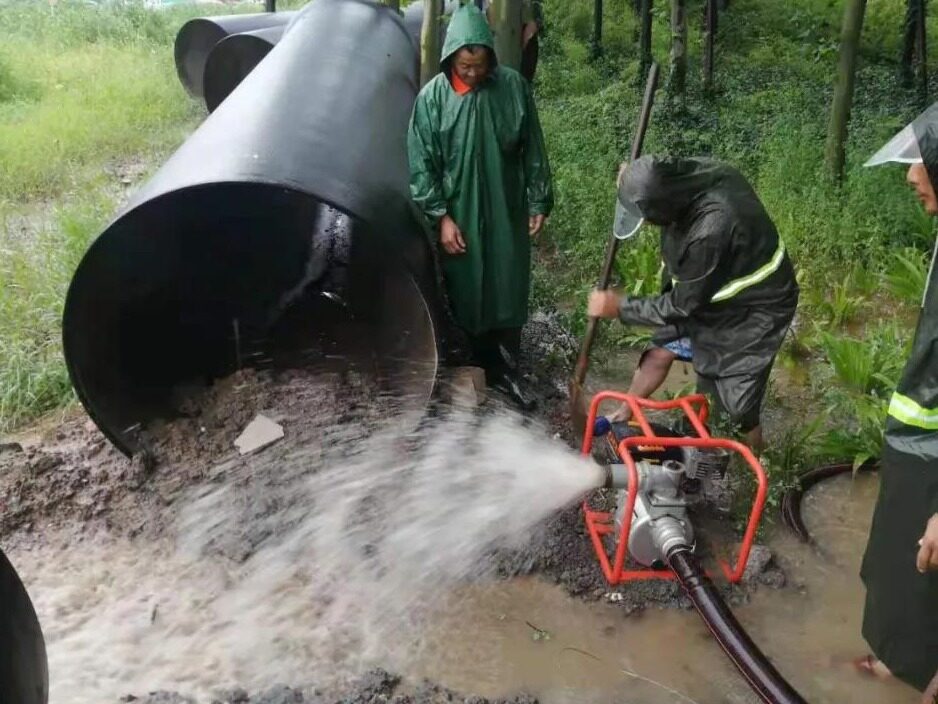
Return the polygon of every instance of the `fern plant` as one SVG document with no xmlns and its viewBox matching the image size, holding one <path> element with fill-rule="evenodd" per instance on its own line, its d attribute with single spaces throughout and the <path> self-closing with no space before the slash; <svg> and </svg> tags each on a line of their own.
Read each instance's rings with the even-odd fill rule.
<svg viewBox="0 0 938 704">
<path fill-rule="evenodd" d="M 895 255 L 891 266 L 884 276 L 887 289 L 899 299 L 914 305 L 919 305 L 923 297 L 925 290 L 928 266 L 926 257 L 919 249 L 908 247 Z"/>
</svg>

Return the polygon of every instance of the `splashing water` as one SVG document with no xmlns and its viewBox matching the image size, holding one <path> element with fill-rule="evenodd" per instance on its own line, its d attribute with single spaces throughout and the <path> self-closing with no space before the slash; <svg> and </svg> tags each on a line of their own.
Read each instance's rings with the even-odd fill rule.
<svg viewBox="0 0 938 704">
<path fill-rule="evenodd" d="M 175 538 L 159 542 L 105 540 L 16 556 L 46 631 L 53 703 L 110 702 L 125 694 L 165 689 L 207 699 L 220 688 L 238 686 L 254 691 L 282 683 L 297 686 L 335 682 L 374 664 L 396 667 L 420 650 L 421 621 L 457 584 L 493 577 L 498 551 L 519 548 L 536 536 L 538 523 L 602 482 L 599 469 L 536 427 L 526 427 L 516 415 L 501 412 L 483 417 L 454 413 L 404 437 L 390 431 L 356 439 L 361 431 L 351 426 L 344 431 L 358 443 L 349 458 L 317 464 L 315 452 L 295 453 L 294 462 L 252 466 L 251 476 L 227 475 L 217 483 L 198 488 L 178 508 Z M 249 545 L 232 560 L 230 545 Z"/>
</svg>

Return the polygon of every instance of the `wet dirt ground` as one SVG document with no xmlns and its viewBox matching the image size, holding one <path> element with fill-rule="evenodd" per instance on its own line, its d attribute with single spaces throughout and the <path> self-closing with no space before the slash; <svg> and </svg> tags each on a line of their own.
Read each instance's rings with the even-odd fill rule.
<svg viewBox="0 0 938 704">
<path fill-rule="evenodd" d="M 530 701 L 533 696 L 543 702 L 708 703 L 756 701 L 672 582 L 654 582 L 611 590 L 602 579 L 576 506 L 545 523 L 533 545 L 502 562 L 502 579 L 468 584 L 445 595 L 432 617 L 395 635 L 412 648 L 386 647 L 382 671 L 368 672 L 362 679 L 323 689 L 310 684 L 327 664 L 312 661 L 304 684 L 271 682 L 269 687 L 218 693 L 218 702 L 439 702 Z M 53 683 L 60 649 L 88 646 L 73 641 L 82 621 L 95 618 L 93 593 L 103 594 L 122 561 L 101 536 L 118 540 L 128 553 L 153 555 L 155 572 L 179 492 L 193 484 L 216 482 L 229 474 L 245 485 L 245 528 L 216 545 L 211 560 L 242 562 L 267 536 L 250 525 L 263 525 L 264 501 L 290 501 L 276 491 L 277 483 L 251 482 L 251 462 L 230 449 L 232 440 L 255 412 L 272 411 L 264 391 L 254 393 L 250 375 L 233 379 L 176 425 L 155 435 L 150 445 L 157 462 L 130 461 L 117 453 L 79 411 L 62 422 L 3 440 L 0 452 L 0 540 L 33 597 L 46 633 Z M 876 490 L 876 476 L 834 479 L 812 491 L 805 500 L 804 521 L 825 547 L 824 556 L 775 530 L 761 556 L 764 567 L 745 588 L 725 588 L 738 618 L 775 664 L 811 702 L 913 703 L 918 697 L 904 686 L 859 678 L 844 662 L 867 651 L 859 634 L 863 592 L 857 574 Z M 535 316 L 523 341 L 529 382 L 540 402 L 538 413 L 552 434 L 568 434 L 564 369 L 569 363 L 573 345 L 549 316 Z M 290 374 L 277 382 L 297 403 L 273 415 L 298 441 L 265 449 L 265 464 L 315 442 L 318 456 L 325 462 L 349 436 L 347 429 L 328 439 L 305 412 L 313 401 L 319 407 L 349 406 L 348 392 L 339 400 L 330 388 Z M 142 647 L 149 645 L 145 631 L 160 617 L 156 605 L 146 602 L 126 607 Z M 132 692 L 124 700 L 151 704 L 185 704 L 168 683 L 162 693 Z M 714 552 L 732 553 L 734 541 L 725 531 L 714 531 Z M 622 385 L 623 371 L 612 370 L 592 381 L 595 386 Z M 679 363 L 672 371 L 669 389 L 682 389 L 690 375 Z M 72 573 L 88 580 L 85 590 L 61 591 Z M 110 554 L 114 562 L 89 573 L 82 562 L 106 562 Z M 60 691 L 52 704 L 70 704 L 68 694 Z M 86 599 L 93 610 L 86 614 L 75 599 Z M 246 390 L 251 402 L 231 403 Z"/>
</svg>

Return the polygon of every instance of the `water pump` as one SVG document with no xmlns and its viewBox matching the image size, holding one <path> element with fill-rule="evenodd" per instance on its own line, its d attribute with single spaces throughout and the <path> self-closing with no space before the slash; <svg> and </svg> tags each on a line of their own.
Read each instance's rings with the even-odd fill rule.
<svg viewBox="0 0 938 704">
<path fill-rule="evenodd" d="M 725 476 L 732 453 L 740 455 L 757 480 L 757 490 L 747 526 L 734 566 L 720 561 L 724 577 L 732 583 L 741 581 L 766 500 L 767 482 L 764 470 L 748 448 L 735 441 L 710 437 L 706 424 L 709 409 L 706 397 L 698 395 L 660 402 L 608 391 L 597 394 L 592 401 L 582 448 L 583 455 L 591 455 L 595 436 L 606 436 L 614 461 L 606 467 L 605 488 L 617 490 L 616 505 L 613 511 L 596 511 L 585 501 L 583 507 L 588 531 L 606 580 L 613 585 L 640 579 L 677 579 L 718 643 L 761 700 L 769 704 L 806 704 L 798 692 L 786 681 L 739 624 L 695 556 L 695 536 L 688 509 L 709 483 Z M 626 432 L 611 432 L 608 423 L 596 423 L 600 403 L 611 400 L 625 402 L 631 408 L 635 426 Z M 659 411 L 680 411 L 691 430 L 685 435 L 650 423 L 643 412 L 648 409 Z M 612 556 L 607 551 L 606 537 L 611 538 Z"/>
<path fill-rule="evenodd" d="M 681 459 L 640 459 L 636 464 L 638 482 L 627 546 L 628 553 L 635 562 L 647 567 L 662 567 L 669 550 L 674 545 L 686 545 L 693 551 L 695 544 L 694 530 L 687 509 L 698 499 L 702 485 L 724 477 L 730 454 L 721 448 L 707 449 L 688 447 L 680 449 Z M 607 466 L 606 488 L 617 489 L 613 536 L 623 535 L 629 490 L 629 472 L 624 464 L 616 463 Z M 611 436 L 618 438 L 620 434 L 616 433 Z"/>
</svg>

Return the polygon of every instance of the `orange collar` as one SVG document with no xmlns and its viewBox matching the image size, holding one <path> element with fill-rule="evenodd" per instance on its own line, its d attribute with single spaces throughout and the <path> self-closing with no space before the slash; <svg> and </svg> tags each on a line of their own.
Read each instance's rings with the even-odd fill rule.
<svg viewBox="0 0 938 704">
<path fill-rule="evenodd" d="M 471 92 L 472 88 L 459 78 L 455 71 L 451 71 L 451 84 L 454 90 L 458 95 L 463 96 Z"/>
</svg>

